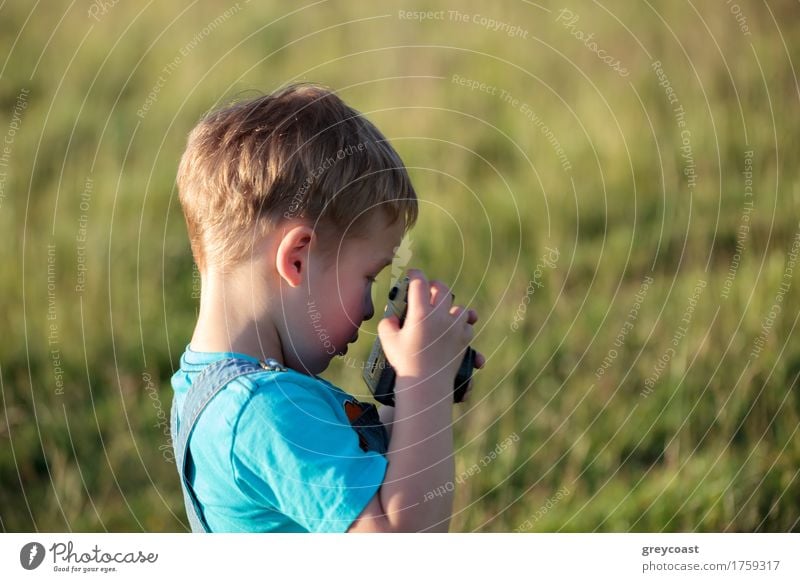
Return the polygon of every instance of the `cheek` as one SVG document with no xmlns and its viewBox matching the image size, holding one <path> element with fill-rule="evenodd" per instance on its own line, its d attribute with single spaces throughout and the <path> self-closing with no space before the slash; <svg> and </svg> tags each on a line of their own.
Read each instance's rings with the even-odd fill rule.
<svg viewBox="0 0 800 582">
<path fill-rule="evenodd" d="M 330 318 L 326 317 L 329 321 L 332 328 L 338 333 L 349 334 L 353 328 L 359 326 L 362 320 L 364 305 L 364 299 L 363 290 L 359 289 L 342 289 L 340 297 L 335 290 L 326 305 Z"/>
<path fill-rule="evenodd" d="M 349 296 L 348 303 L 346 310 L 349 319 L 352 325 L 359 326 L 367 313 L 371 304 L 371 294 L 369 284 L 365 284 L 364 286 L 357 289 L 353 289 Z"/>
</svg>

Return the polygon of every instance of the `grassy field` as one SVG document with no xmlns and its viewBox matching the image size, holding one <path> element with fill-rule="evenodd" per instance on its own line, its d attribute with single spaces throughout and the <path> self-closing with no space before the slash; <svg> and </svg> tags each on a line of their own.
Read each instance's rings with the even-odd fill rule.
<svg viewBox="0 0 800 582">
<path fill-rule="evenodd" d="M 324 2 L 303 6 L 254 3 L 10 2 L 0 3 L 0 237 L 0 392 L 0 531 L 182 531 L 186 522 L 165 424 L 172 396 L 169 381 L 193 329 L 199 286 L 173 181 L 187 133 L 204 111 L 231 98 L 251 96 L 302 78 L 330 85 L 386 133 L 406 161 L 421 199 L 421 219 L 407 239 L 408 264 L 451 284 L 458 298 L 480 312 L 474 345 L 488 356 L 468 406 L 456 407 L 456 505 L 452 531 L 800 531 L 800 344 L 796 338 L 800 301 L 799 86 L 795 67 L 800 61 L 800 6 L 794 1 L 499 3 L 428 4 Z M 358 396 L 366 397 L 359 367 L 372 345 L 370 332 L 323 375 Z M 375 288 L 388 290 L 389 270 Z M 409 11 L 433 10 L 424 20 Z"/>
</svg>

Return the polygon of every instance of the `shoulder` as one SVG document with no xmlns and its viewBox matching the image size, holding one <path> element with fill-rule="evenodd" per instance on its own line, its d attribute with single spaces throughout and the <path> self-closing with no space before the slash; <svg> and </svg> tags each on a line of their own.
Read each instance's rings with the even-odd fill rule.
<svg viewBox="0 0 800 582">
<path fill-rule="evenodd" d="M 239 381 L 248 385 L 250 396 L 242 406 L 236 432 L 249 432 L 255 427 L 265 428 L 265 424 L 274 429 L 284 429 L 298 427 L 313 421 L 339 424 L 343 420 L 347 420 L 346 403 L 353 399 L 347 393 L 332 384 L 317 377 L 308 376 L 292 370 L 258 372 L 241 377 Z"/>
<path fill-rule="evenodd" d="M 312 459 L 339 459 L 360 456 L 359 439 L 350 419 L 358 416 L 352 408 L 357 401 L 351 396 L 327 382 L 295 372 L 284 372 L 249 375 L 248 381 L 254 384 L 248 402 L 242 407 L 233 427 L 233 461 L 253 472 L 261 471 L 260 467 L 290 466 L 302 459 L 308 463 Z"/>
<path fill-rule="evenodd" d="M 269 400 L 282 399 L 301 396 L 305 399 L 318 398 L 329 400 L 346 394 L 343 390 L 328 382 L 318 377 L 309 376 L 290 369 L 283 371 L 260 371 L 240 377 L 240 381 L 247 385 L 254 397 L 259 397 Z"/>
</svg>

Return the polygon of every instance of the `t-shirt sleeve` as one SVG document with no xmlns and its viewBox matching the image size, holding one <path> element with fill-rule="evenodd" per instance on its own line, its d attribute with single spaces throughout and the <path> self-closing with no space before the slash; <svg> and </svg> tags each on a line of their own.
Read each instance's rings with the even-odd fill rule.
<svg viewBox="0 0 800 582">
<path fill-rule="evenodd" d="M 233 465 L 237 480 L 245 491 L 257 501 L 272 507 L 312 532 L 345 532 L 382 485 L 388 461 L 380 453 L 372 451 L 364 452 L 359 446 L 358 435 L 343 415 L 337 415 L 335 398 L 323 393 L 327 388 L 285 380 L 269 382 L 259 387 L 243 410 L 234 429 L 233 452 Z"/>
</svg>

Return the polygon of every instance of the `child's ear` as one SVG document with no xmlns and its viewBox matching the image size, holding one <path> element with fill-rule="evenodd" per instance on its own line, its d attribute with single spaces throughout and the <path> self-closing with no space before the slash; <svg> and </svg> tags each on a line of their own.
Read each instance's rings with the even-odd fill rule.
<svg viewBox="0 0 800 582">
<path fill-rule="evenodd" d="M 308 264 L 309 251 L 315 236 L 314 230 L 305 224 L 285 228 L 276 253 L 276 267 L 281 277 L 292 287 L 298 287 L 303 281 Z"/>
</svg>

